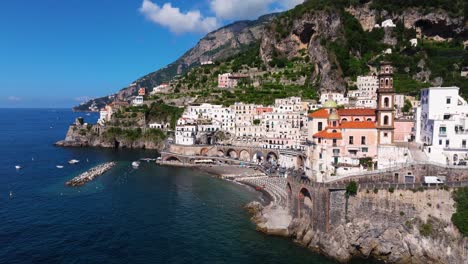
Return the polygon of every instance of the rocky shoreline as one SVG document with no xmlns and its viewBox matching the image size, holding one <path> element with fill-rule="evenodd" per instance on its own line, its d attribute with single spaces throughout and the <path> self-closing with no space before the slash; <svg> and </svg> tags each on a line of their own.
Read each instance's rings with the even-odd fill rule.
<svg viewBox="0 0 468 264">
<path fill-rule="evenodd" d="M 355 197 L 349 199 L 347 215 L 347 220 L 325 232 L 313 227 L 309 218 L 293 216 L 288 207 L 278 205 L 274 203 L 264 206 L 257 202 L 250 202 L 245 208 L 252 214 L 251 220 L 257 225 L 257 230 L 269 235 L 277 235 L 291 238 L 294 242 L 311 250 L 336 260 L 341 263 L 345 263 L 353 259 L 374 259 L 383 263 L 422 263 L 467 264 L 468 238 L 462 236 L 451 222 L 450 218 L 454 209 L 450 191 L 442 190 L 432 190 L 421 193 L 414 193 L 410 191 L 397 191 L 395 195 L 382 190 L 378 194 L 362 192 Z M 437 198 L 437 206 L 426 202 L 432 199 Z"/>
<path fill-rule="evenodd" d="M 81 174 L 71 180 L 66 182 L 65 185 L 69 186 L 74 187 L 82 186 L 88 182 L 93 180 L 97 177 L 103 174 L 112 168 L 116 165 L 116 162 L 109 162 L 96 166 Z"/>
</svg>

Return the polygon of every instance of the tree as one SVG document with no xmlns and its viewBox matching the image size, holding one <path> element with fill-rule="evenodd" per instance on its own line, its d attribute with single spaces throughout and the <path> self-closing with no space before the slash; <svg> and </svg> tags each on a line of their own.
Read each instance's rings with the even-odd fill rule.
<svg viewBox="0 0 468 264">
<path fill-rule="evenodd" d="M 351 181 L 346 187 L 346 194 L 348 197 L 351 196 L 355 196 L 357 194 L 358 186 L 356 182 L 355 181 Z"/>
<path fill-rule="evenodd" d="M 412 104 L 410 100 L 406 99 L 405 102 L 404 106 L 402 110 L 405 113 L 409 113 L 412 108 Z"/>
</svg>

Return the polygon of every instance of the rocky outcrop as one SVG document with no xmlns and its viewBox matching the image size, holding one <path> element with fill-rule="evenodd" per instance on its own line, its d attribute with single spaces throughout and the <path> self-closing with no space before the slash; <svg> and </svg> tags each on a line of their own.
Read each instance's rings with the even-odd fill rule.
<svg viewBox="0 0 468 264">
<path fill-rule="evenodd" d="M 139 139 L 129 139 L 123 136 L 118 136 L 108 137 L 105 133 L 108 128 L 98 125 L 83 125 L 78 122 L 70 126 L 67 132 L 65 139 L 55 143 L 56 146 L 65 147 L 91 147 L 114 148 L 143 149 L 149 149 L 162 150 L 164 147 L 164 141 L 157 142 L 152 140 L 148 140 L 143 137 Z"/>
<path fill-rule="evenodd" d="M 468 238 L 463 238 L 451 222 L 450 218 L 454 210 L 454 203 L 451 197 L 451 192 L 444 190 L 427 190 L 423 192 L 401 191 L 390 192 L 382 189 L 378 193 L 362 191 L 346 200 L 346 211 L 330 211 L 330 218 L 343 214 L 337 225 L 330 225 L 330 230 L 320 230 L 314 226 L 309 217 L 305 216 L 292 218 L 286 231 L 281 233 L 294 239 L 297 243 L 342 262 L 346 262 L 353 258 L 373 258 L 390 263 L 466 263 L 465 253 L 468 249 Z M 270 224 L 272 218 L 276 218 L 275 212 L 268 207 L 262 209 L 257 205 L 253 219 L 261 231 L 270 232 L 270 226 L 275 233 L 276 226 Z"/>
<path fill-rule="evenodd" d="M 275 31 L 274 27 L 266 30 L 262 39 L 260 53 L 263 60 L 266 64 L 276 56 L 282 56 L 291 59 L 300 55 L 301 50 L 307 50 L 310 60 L 314 65 L 314 72 L 311 73 L 311 79 L 318 87 L 321 92 L 331 91 L 344 92 L 346 88 L 342 73 L 335 58 L 329 54 L 328 50 L 323 45 L 324 41 L 334 41 L 342 36 L 342 23 L 340 13 L 329 11 L 315 11 L 304 14 L 300 19 L 293 20 L 292 28 L 288 29 L 290 33 L 285 37 L 280 37 Z"/>
</svg>

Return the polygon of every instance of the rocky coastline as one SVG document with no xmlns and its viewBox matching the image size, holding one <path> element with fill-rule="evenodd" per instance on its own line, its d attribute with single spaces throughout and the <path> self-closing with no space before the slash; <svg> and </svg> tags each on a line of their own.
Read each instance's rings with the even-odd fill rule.
<svg viewBox="0 0 468 264">
<path fill-rule="evenodd" d="M 88 182 L 93 180 L 97 177 L 105 173 L 116 165 L 116 162 L 108 162 L 103 164 L 96 166 L 81 174 L 71 180 L 66 182 L 65 185 L 72 187 L 77 187 L 85 185 Z"/>
<path fill-rule="evenodd" d="M 421 193 L 415 193 L 411 191 L 397 191 L 393 194 L 386 191 L 380 191 L 379 194 L 363 192 L 359 192 L 356 197 L 350 197 L 348 202 L 347 220 L 325 232 L 313 227 L 308 217 L 297 217 L 292 214 L 290 208 L 273 203 L 264 206 L 257 202 L 252 202 L 245 207 L 252 215 L 251 220 L 256 224 L 258 230 L 267 234 L 289 237 L 295 242 L 307 248 L 343 263 L 347 262 L 354 258 L 373 259 L 387 263 L 454 263 L 467 264 L 468 238 L 462 236 L 451 222 L 450 218 L 454 210 L 451 191 L 443 190 L 428 190 Z M 428 203 L 431 199 L 434 204 Z"/>
<path fill-rule="evenodd" d="M 106 128 L 97 124 L 91 125 L 85 124 L 78 119 L 68 129 L 65 139 L 57 142 L 53 145 L 61 147 L 94 147 L 107 148 L 147 149 L 160 151 L 164 148 L 165 144 L 164 140 L 157 141 L 142 137 L 138 138 L 128 138 L 124 136 L 120 136 L 116 135 L 111 137 L 106 136 Z"/>
</svg>

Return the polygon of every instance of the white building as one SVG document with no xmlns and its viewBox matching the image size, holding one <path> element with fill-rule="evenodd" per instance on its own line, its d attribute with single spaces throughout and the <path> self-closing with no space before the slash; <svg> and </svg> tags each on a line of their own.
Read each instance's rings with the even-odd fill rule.
<svg viewBox="0 0 468 264">
<path fill-rule="evenodd" d="M 382 28 L 389 27 L 396 27 L 396 24 L 393 23 L 392 19 L 388 19 L 384 21 L 383 21 L 381 25 Z"/>
<path fill-rule="evenodd" d="M 144 99 L 143 96 L 136 96 L 132 102 L 133 105 L 138 106 L 143 104 L 144 103 Z"/>
<path fill-rule="evenodd" d="M 170 124 L 168 123 L 162 124 L 164 123 L 151 123 L 147 126 L 149 126 L 149 128 L 154 129 L 159 129 L 164 130 L 170 128 Z"/>
<path fill-rule="evenodd" d="M 356 98 L 356 106 L 364 108 L 377 108 L 377 90 L 379 85 L 377 75 L 372 75 L 370 76 L 358 76 L 356 84 L 358 89 L 353 91 L 349 91 L 349 97 Z"/>
<path fill-rule="evenodd" d="M 415 122 L 415 138 L 417 142 L 424 144 L 424 150 L 431 161 L 446 164 L 456 164 L 463 159 L 468 159 L 468 150 L 467 146 L 468 136 L 468 104 L 459 94 L 459 87 L 435 87 L 421 90 L 421 106 L 417 108 Z"/>
<path fill-rule="evenodd" d="M 153 91 L 151 93 L 152 95 L 160 93 L 167 93 L 169 88 L 170 88 L 169 84 L 165 83 L 163 83 L 153 88 Z"/>
<path fill-rule="evenodd" d="M 331 100 L 335 101 L 338 105 L 348 105 L 349 103 L 349 98 L 345 97 L 344 94 L 338 93 L 322 93 L 320 99 L 321 104 L 323 104 L 328 101 Z"/>
<path fill-rule="evenodd" d="M 401 94 L 395 94 L 395 103 L 394 103 L 396 107 L 400 109 L 404 107 L 405 101 L 405 95 Z"/>
<path fill-rule="evenodd" d="M 98 124 L 103 125 L 104 125 L 107 120 L 108 122 L 108 117 L 109 113 L 106 108 L 104 108 L 100 110 L 100 116 L 97 122 Z"/>
<path fill-rule="evenodd" d="M 176 140 L 176 144 L 183 145 L 193 145 L 196 143 L 197 127 L 197 126 L 194 121 L 186 118 L 180 118 L 177 123 L 175 135 Z"/>
</svg>

